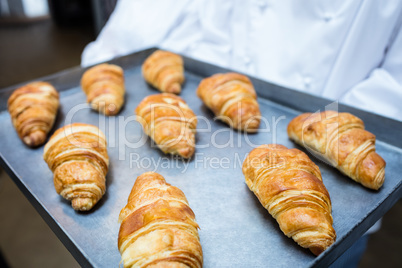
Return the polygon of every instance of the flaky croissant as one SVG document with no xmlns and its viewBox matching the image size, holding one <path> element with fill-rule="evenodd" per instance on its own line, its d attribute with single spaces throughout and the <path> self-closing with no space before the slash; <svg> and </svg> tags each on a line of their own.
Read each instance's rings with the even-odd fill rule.
<svg viewBox="0 0 402 268">
<path fill-rule="evenodd" d="M 198 97 L 204 102 L 207 107 L 211 109 L 218 118 L 236 129 L 248 132 L 257 132 L 260 122 L 261 116 L 257 100 L 257 96 L 253 86 L 249 78 L 243 75 L 235 73 L 228 73 L 224 74 L 216 74 L 208 78 L 202 80 L 198 87 L 197 92 Z"/>
<path fill-rule="evenodd" d="M 105 178 L 108 170 L 109 162 L 106 145 L 106 139 L 104 135 L 96 126 L 78 123 L 73 123 L 57 130 L 45 146 L 43 157 L 54 174 L 54 185 L 57 193 L 66 199 L 72 201 L 72 206 L 75 210 L 86 211 L 90 210 L 100 199 L 104 194 L 106 189 Z"/>
<path fill-rule="evenodd" d="M 145 80 L 150 84 L 162 92 L 178 94 L 181 92 L 181 86 L 184 81 L 184 72 L 183 61 L 182 57 L 174 53 L 166 51 L 158 50 L 153 53 L 147 58 L 142 66 L 142 72 Z"/>
<path fill-rule="evenodd" d="M 117 65 L 109 64 L 100 64 L 89 69 L 82 75 L 81 84 L 83 90 L 87 96 L 87 102 L 90 103 L 92 108 L 106 115 L 116 115 L 120 110 L 124 103 L 125 88 L 124 83 L 124 76 L 123 69 Z"/>
<path fill-rule="evenodd" d="M 332 226 L 333 220 L 331 214 L 331 201 L 328 193 L 322 181 L 321 174 L 319 168 L 310 160 L 306 154 L 297 149 L 287 149 L 284 145 L 262 145 L 252 150 L 244 161 L 242 169 L 249 189 L 255 193 L 261 203 L 277 221 L 281 229 L 286 236 L 290 237 L 301 246 L 309 249 L 316 255 L 318 255 L 331 245 L 336 240 L 336 233 Z"/>
<path fill-rule="evenodd" d="M 177 96 L 169 93 L 163 93 L 149 96 L 143 99 L 136 109 L 137 120 L 142 124 L 145 133 L 153 139 L 161 150 L 165 153 L 180 155 L 184 158 L 190 158 L 193 154 L 195 150 L 195 135 L 197 122 L 197 118 L 191 109 L 189 108 L 184 100 Z"/>
<path fill-rule="evenodd" d="M 308 113 L 302 114 L 293 119 L 288 126 L 288 136 L 297 143 L 308 148 L 311 148 L 343 173 L 368 188 L 378 190 L 382 185 L 385 178 L 385 169 L 386 163 L 375 151 L 375 135 L 365 130 L 364 129 L 364 124 L 360 118 L 348 113 L 340 113 L 333 111 L 328 111 L 314 114 Z"/>
<path fill-rule="evenodd" d="M 118 237 L 118 245 L 122 258 L 123 263 L 125 268 L 132 267 L 202 267 L 203 259 L 201 244 L 199 240 L 198 229 L 199 227 L 195 220 L 195 216 L 183 192 L 176 187 L 169 185 L 160 174 L 153 172 L 147 172 L 138 177 L 129 196 L 127 204 L 120 212 L 119 221 L 121 224 Z"/>
<path fill-rule="evenodd" d="M 27 145 L 31 147 L 39 146 L 45 142 L 48 134 L 52 128 L 56 117 L 59 106 L 59 94 L 52 85 L 46 82 L 32 82 L 14 91 L 8 100 L 8 110 L 11 116 L 13 124 L 21 140 Z"/>
</svg>

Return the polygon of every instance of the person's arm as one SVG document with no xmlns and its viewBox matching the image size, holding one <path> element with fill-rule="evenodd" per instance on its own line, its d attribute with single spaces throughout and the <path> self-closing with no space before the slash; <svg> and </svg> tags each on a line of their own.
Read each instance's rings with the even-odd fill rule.
<svg viewBox="0 0 402 268">
<path fill-rule="evenodd" d="M 189 0 L 155 0 L 151 1 L 141 0 L 119 0 L 113 13 L 97 38 L 97 40 L 87 45 L 83 52 L 82 57 L 81 66 L 85 67 L 111 59 L 115 57 L 123 55 L 159 44 L 172 28 L 179 23 L 183 11 L 189 3 Z"/>
<path fill-rule="evenodd" d="M 344 103 L 355 107 L 374 112 L 387 117 L 402 121 L 402 26 L 399 24 L 395 37 L 391 42 L 385 55 L 384 60 L 380 66 L 372 71 L 369 77 L 352 88 L 338 100 Z"/>
</svg>

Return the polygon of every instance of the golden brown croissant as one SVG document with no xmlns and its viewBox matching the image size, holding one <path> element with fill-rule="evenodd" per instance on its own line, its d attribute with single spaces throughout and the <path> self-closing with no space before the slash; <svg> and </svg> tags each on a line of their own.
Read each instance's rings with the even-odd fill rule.
<svg viewBox="0 0 402 268">
<path fill-rule="evenodd" d="M 234 128 L 239 130 L 243 130 L 247 132 L 257 132 L 260 122 L 261 116 L 257 99 L 257 95 L 251 82 L 246 76 L 235 73 L 228 73 L 224 74 L 216 74 L 208 78 L 202 80 L 197 90 L 198 97 L 202 99 L 206 106 L 212 110 L 217 117 Z"/>
<path fill-rule="evenodd" d="M 303 146 L 312 148 L 333 165 L 346 175 L 368 188 L 378 190 L 382 185 L 385 178 L 385 161 L 375 151 L 375 135 L 363 129 L 365 124 L 357 117 L 348 113 L 338 113 L 333 110 L 314 114 L 306 113 L 298 116 L 291 121 L 288 126 L 288 134 L 291 139 Z"/>
<path fill-rule="evenodd" d="M 116 115 L 120 110 L 124 103 L 125 86 L 124 85 L 124 76 L 123 69 L 117 65 L 109 64 L 100 64 L 89 69 L 82 75 L 81 84 L 83 90 L 87 96 L 87 100 L 91 105 L 92 108 L 106 115 Z"/>
<path fill-rule="evenodd" d="M 160 174 L 153 172 L 147 172 L 138 177 L 129 196 L 127 204 L 120 212 L 119 221 L 121 224 L 118 237 L 118 247 L 122 256 L 122 260 L 125 268 L 130 267 L 202 267 L 203 259 L 201 244 L 199 240 L 198 229 L 199 227 L 195 220 L 195 216 L 189 205 L 184 193 L 178 188 L 170 185 L 165 180 Z"/>
<path fill-rule="evenodd" d="M 157 50 L 148 57 L 145 61 L 142 67 L 142 72 L 145 80 L 153 86 L 162 92 L 178 94 L 181 92 L 181 86 L 184 81 L 184 72 L 183 61 L 182 57 L 176 54 L 167 51 Z"/>
<path fill-rule="evenodd" d="M 49 132 L 53 126 L 59 105 L 59 95 L 52 85 L 46 82 L 33 82 L 15 90 L 8 100 L 8 110 L 11 116 L 13 124 L 21 140 L 30 147 L 35 147 L 44 143 Z"/>
<path fill-rule="evenodd" d="M 169 93 L 163 93 L 149 96 L 143 99 L 136 109 L 137 120 L 142 124 L 145 133 L 152 138 L 164 153 L 176 154 L 189 159 L 193 154 L 195 150 L 195 135 L 197 122 L 197 118 L 191 109 L 189 108 L 184 100 L 177 96 Z"/>
<path fill-rule="evenodd" d="M 336 234 L 332 226 L 333 220 L 331 214 L 331 201 L 328 193 L 322 181 L 321 174 L 319 168 L 310 160 L 306 154 L 297 149 L 288 149 L 282 145 L 271 145 L 262 145 L 252 150 L 244 161 L 242 169 L 249 189 L 255 193 L 261 203 L 277 221 L 281 229 L 286 236 L 290 237 L 301 246 L 309 249 L 316 255 L 318 255 L 331 245 L 336 240 Z"/>
<path fill-rule="evenodd" d="M 54 133 L 47 144 L 45 145 L 43 157 L 54 174 L 54 183 L 57 193 L 66 199 L 72 201 L 72 206 L 75 210 L 86 211 L 90 210 L 100 199 L 104 195 L 106 187 L 105 182 L 105 177 L 108 170 L 109 160 L 106 145 L 106 139 L 103 133 L 95 126 L 86 124 L 74 123 L 59 129 Z"/>
</svg>

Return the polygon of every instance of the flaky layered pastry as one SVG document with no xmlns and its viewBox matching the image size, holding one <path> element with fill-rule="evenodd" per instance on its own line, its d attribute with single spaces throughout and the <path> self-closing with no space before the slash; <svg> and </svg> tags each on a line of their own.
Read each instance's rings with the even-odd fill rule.
<svg viewBox="0 0 402 268">
<path fill-rule="evenodd" d="M 385 170 L 386 162 L 375 152 L 375 143 L 376 139 L 374 135 L 364 129 L 364 124 L 360 118 L 348 113 L 340 113 L 333 111 L 328 111 L 314 114 L 308 113 L 302 114 L 293 119 L 288 126 L 288 136 L 297 143 L 308 148 L 312 149 L 338 169 L 343 173 L 368 188 L 377 190 L 382 186 L 385 178 Z"/>
<path fill-rule="evenodd" d="M 166 51 L 158 50 L 153 53 L 147 58 L 142 66 L 142 72 L 145 80 L 154 87 L 162 92 L 178 94 L 181 92 L 181 86 L 184 81 L 184 72 L 183 61 L 182 57 L 174 53 Z"/>
<path fill-rule="evenodd" d="M 149 96 L 143 99 L 136 109 L 137 120 L 142 124 L 145 133 L 152 138 L 161 150 L 165 153 L 180 155 L 184 158 L 190 158 L 193 154 L 195 150 L 195 135 L 197 123 L 197 119 L 196 116 L 183 99 L 175 95 L 166 93 Z"/>
<path fill-rule="evenodd" d="M 124 103 L 125 90 L 123 69 L 117 65 L 109 64 L 100 64 L 89 69 L 82 75 L 81 84 L 83 90 L 87 96 L 87 101 L 93 109 L 98 111 L 106 115 L 114 115 L 118 114 Z"/>
<path fill-rule="evenodd" d="M 286 236 L 290 237 L 301 246 L 309 249 L 317 256 L 335 242 L 336 236 L 335 230 L 332 228 L 333 220 L 331 214 L 331 201 L 328 193 L 323 183 L 319 168 L 310 160 L 306 154 L 297 149 L 288 149 L 282 145 L 262 145 L 252 150 L 244 161 L 242 170 L 245 177 L 246 183 L 251 191 L 256 195 L 261 203 L 277 221 L 281 229 Z"/>
<path fill-rule="evenodd" d="M 39 146 L 45 142 L 48 134 L 52 128 L 56 117 L 59 106 L 59 94 L 52 85 L 46 82 L 32 82 L 14 91 L 8 100 L 8 110 L 11 116 L 12 122 L 21 140 L 27 145 L 31 147 Z"/>
<path fill-rule="evenodd" d="M 197 94 L 208 108 L 210 108 L 219 119 L 236 129 L 248 132 L 257 132 L 260 122 L 261 116 L 257 100 L 257 96 L 253 86 L 249 78 L 243 75 L 235 73 L 227 73 L 225 74 L 216 74 L 208 78 L 203 79 L 199 85 L 197 90 Z"/>
<path fill-rule="evenodd" d="M 104 194 L 106 189 L 105 178 L 108 170 L 109 162 L 106 145 L 106 139 L 103 133 L 95 126 L 86 124 L 75 123 L 66 126 L 57 130 L 45 146 L 43 157 L 54 174 L 54 185 L 57 193 L 66 199 L 72 201 L 72 206 L 75 210 L 86 211 L 90 210 L 100 199 Z"/>
<path fill-rule="evenodd" d="M 122 258 L 123 263 L 125 268 L 134 267 L 202 267 L 203 259 L 201 244 L 199 240 L 198 229 L 199 227 L 195 220 L 195 216 L 189 205 L 184 193 L 176 187 L 169 185 L 160 174 L 153 172 L 147 172 L 138 177 L 129 196 L 127 204 L 120 212 L 119 221 L 121 224 L 118 237 L 118 245 Z"/>
</svg>

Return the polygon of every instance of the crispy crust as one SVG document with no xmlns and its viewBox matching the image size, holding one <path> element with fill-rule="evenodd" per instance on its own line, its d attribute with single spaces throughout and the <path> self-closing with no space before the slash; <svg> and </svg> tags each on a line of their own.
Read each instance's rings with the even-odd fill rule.
<svg viewBox="0 0 402 268">
<path fill-rule="evenodd" d="M 33 82 L 15 90 L 8 100 L 8 109 L 12 119 L 12 122 L 21 140 L 27 145 L 31 147 L 36 147 L 43 144 L 46 140 L 48 134 L 52 128 L 56 117 L 59 106 L 59 94 L 52 85 L 46 82 Z"/>
<path fill-rule="evenodd" d="M 64 127 L 56 131 L 45 146 L 43 157 L 54 174 L 54 183 L 56 192 L 68 200 L 72 200 L 72 205 L 75 210 L 86 211 L 91 209 L 100 199 L 104 194 L 106 189 L 105 178 L 108 171 L 109 161 L 107 153 L 105 136 L 97 127 L 86 124 L 75 123 Z"/>
<path fill-rule="evenodd" d="M 309 249 L 316 255 L 318 255 L 331 245 L 336 240 L 336 233 L 332 226 L 333 222 L 331 214 L 331 201 L 328 192 L 323 184 L 319 168 L 310 160 L 306 154 L 296 149 L 288 149 L 282 145 L 262 145 L 252 150 L 244 161 L 242 169 L 249 189 L 255 193 L 261 203 L 277 221 L 281 229 L 286 236 L 290 237 L 301 246 Z"/>
<path fill-rule="evenodd" d="M 195 220 L 195 216 L 188 203 L 185 196 L 181 190 L 167 183 L 160 174 L 152 172 L 147 172 L 138 177 L 129 196 L 127 205 L 122 210 L 119 217 L 120 227 L 118 239 L 118 245 L 122 258 L 125 267 L 202 267 L 203 259 L 201 245 L 199 241 L 198 230 L 199 227 Z"/>
<path fill-rule="evenodd" d="M 158 50 L 153 53 L 147 58 L 142 66 L 142 72 L 145 80 L 150 84 L 162 92 L 178 94 L 181 92 L 181 86 L 184 81 L 184 73 L 183 60 L 181 56 L 171 52 L 160 50 Z"/>
<path fill-rule="evenodd" d="M 195 137 L 197 121 L 196 116 L 183 99 L 173 94 L 167 93 L 163 93 L 145 97 L 135 110 L 138 120 L 142 125 L 145 133 L 152 138 L 163 152 L 182 156 L 184 158 L 189 158 L 194 154 L 195 148 Z"/>
<path fill-rule="evenodd" d="M 117 65 L 109 64 L 100 64 L 89 69 L 82 75 L 81 84 L 83 90 L 87 96 L 87 102 L 91 104 L 92 108 L 106 115 L 115 115 L 119 113 L 124 103 L 125 88 L 124 83 L 124 76 L 123 69 Z"/>
<path fill-rule="evenodd" d="M 347 113 L 338 113 L 334 111 L 327 111 L 313 114 L 309 113 L 302 114 L 293 119 L 288 126 L 288 134 L 290 138 L 300 145 L 309 147 L 317 151 L 336 168 L 354 180 L 371 189 L 377 190 L 383 185 L 385 177 L 385 169 L 386 163 L 375 151 L 375 135 L 365 130 L 363 121 L 354 115 Z"/>
<path fill-rule="evenodd" d="M 248 132 L 257 132 L 260 122 L 260 118 L 261 116 L 254 87 L 248 77 L 237 73 L 228 73 L 224 74 L 216 74 L 208 78 L 203 79 L 199 85 L 197 91 L 197 95 L 204 102 L 206 106 L 212 110 L 217 117 L 234 128 Z"/>
</svg>

